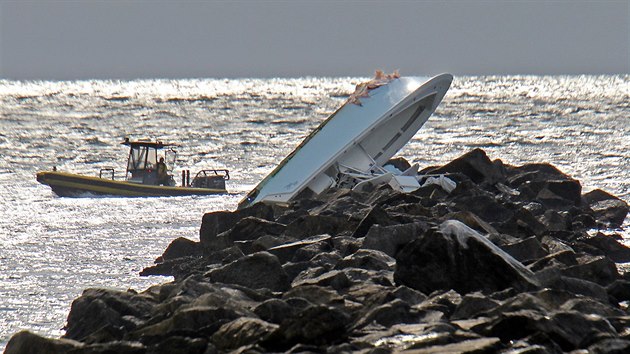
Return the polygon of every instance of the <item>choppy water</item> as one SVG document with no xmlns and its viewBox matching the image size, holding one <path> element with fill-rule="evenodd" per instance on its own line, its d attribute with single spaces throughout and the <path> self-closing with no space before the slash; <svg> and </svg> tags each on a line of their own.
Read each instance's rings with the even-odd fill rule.
<svg viewBox="0 0 630 354">
<path fill-rule="evenodd" d="M 72 300 L 88 287 L 132 288 L 140 290 L 169 278 L 140 278 L 137 273 L 159 256 L 172 239 L 182 236 L 197 240 L 201 216 L 207 211 L 234 209 L 238 201 L 302 140 L 306 135 L 341 104 L 362 78 L 306 78 L 302 79 L 174 80 L 41 82 L 0 81 L 0 351 L 13 333 L 25 328 L 49 336 L 60 336 Z M 423 166 L 444 163 L 476 147 L 484 148 L 492 158 L 500 158 L 507 163 L 549 162 L 581 181 L 585 190 L 601 188 L 630 201 L 630 75 L 618 76 L 524 76 L 458 77 L 434 116 L 399 154 Z M 229 168 L 232 178 L 227 188 L 237 195 L 198 197 L 152 198 L 57 198 L 48 187 L 36 183 L 35 172 L 56 166 L 59 170 L 95 175 L 103 165 L 123 170 L 127 152 L 120 143 L 125 136 L 136 138 L 148 137 L 185 144 L 178 149 L 180 165 L 196 170 L 213 167 Z"/>
</svg>

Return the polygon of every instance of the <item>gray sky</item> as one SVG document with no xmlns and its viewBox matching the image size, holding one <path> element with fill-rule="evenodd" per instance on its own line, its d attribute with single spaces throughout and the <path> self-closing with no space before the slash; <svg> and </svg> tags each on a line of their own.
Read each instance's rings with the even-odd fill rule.
<svg viewBox="0 0 630 354">
<path fill-rule="evenodd" d="M 375 69 L 398 70 L 407 75 L 428 75 L 444 72 L 456 74 L 571 74 L 630 73 L 630 1 L 476 1 L 178 1 L 20 1 L 0 0 L 0 78 L 26 79 L 270 77 L 333 76 L 371 76 Z"/>
</svg>

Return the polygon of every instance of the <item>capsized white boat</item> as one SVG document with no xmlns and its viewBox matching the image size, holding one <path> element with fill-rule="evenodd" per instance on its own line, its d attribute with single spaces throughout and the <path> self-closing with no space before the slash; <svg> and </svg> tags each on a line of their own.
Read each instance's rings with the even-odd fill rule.
<svg viewBox="0 0 630 354">
<path fill-rule="evenodd" d="M 239 209 L 259 202 L 286 203 L 302 193 L 319 194 L 332 187 L 363 188 L 369 184 L 388 183 L 399 190 L 408 191 L 418 188 L 417 164 L 401 174 L 385 170 L 384 166 L 415 134 L 434 112 L 449 88 L 453 78 L 451 74 L 442 74 L 432 78 L 410 77 L 400 77 L 396 74 L 384 75 L 378 73 L 374 80 L 358 86 L 356 92 L 335 112 L 322 123 L 239 203 Z"/>
</svg>

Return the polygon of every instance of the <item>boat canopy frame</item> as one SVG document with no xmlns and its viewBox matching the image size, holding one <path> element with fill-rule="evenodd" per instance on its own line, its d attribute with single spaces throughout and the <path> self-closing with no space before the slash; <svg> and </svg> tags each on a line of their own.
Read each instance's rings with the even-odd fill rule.
<svg viewBox="0 0 630 354">
<path fill-rule="evenodd" d="M 158 161 L 158 151 L 167 148 L 172 154 L 176 154 L 176 151 L 172 148 L 178 145 L 174 144 L 164 143 L 160 141 L 139 140 L 135 141 L 130 141 L 127 137 L 121 144 L 126 145 L 130 147 L 126 169 L 126 175 L 132 174 L 131 175 L 130 181 L 142 181 L 148 176 L 154 174 Z M 167 165 L 168 170 L 172 171 L 174 166 L 170 165 Z M 174 157 L 171 162 L 174 163 L 175 159 Z"/>
</svg>

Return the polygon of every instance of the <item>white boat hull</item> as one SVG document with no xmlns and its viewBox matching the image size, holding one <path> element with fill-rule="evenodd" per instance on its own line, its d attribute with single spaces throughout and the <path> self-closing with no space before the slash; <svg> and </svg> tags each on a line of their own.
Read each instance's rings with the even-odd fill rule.
<svg viewBox="0 0 630 354">
<path fill-rule="evenodd" d="M 449 88 L 452 81 L 451 74 L 442 74 L 427 80 L 421 78 L 407 77 L 395 79 L 387 84 L 369 91 L 369 97 L 361 98 L 360 105 L 347 102 L 316 129 L 262 181 L 247 196 L 239 205 L 240 209 L 258 202 L 286 203 L 299 194 L 306 191 L 318 194 L 333 186 L 353 188 L 361 179 L 353 179 L 352 175 L 381 174 L 383 165 L 401 149 L 415 134 L 434 112 Z"/>
</svg>

